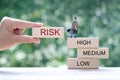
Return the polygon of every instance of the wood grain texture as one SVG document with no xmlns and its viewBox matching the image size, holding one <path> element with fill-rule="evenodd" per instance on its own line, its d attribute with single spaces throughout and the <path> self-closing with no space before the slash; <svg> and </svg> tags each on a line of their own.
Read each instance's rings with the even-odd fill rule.
<svg viewBox="0 0 120 80">
<path fill-rule="evenodd" d="M 91 38 L 80 37 L 78 38 L 68 38 L 67 40 L 67 44 L 68 48 L 98 48 L 99 46 L 99 38 L 93 38 L 95 37 Z"/>
<path fill-rule="evenodd" d="M 104 48 L 92 49 L 78 49 L 77 52 L 77 58 L 109 58 L 109 48 L 103 47 Z"/>
<path fill-rule="evenodd" d="M 68 64 L 68 69 L 98 69 L 99 67 L 99 60 L 97 59 L 84 59 L 72 58 L 68 58 L 68 62 L 67 60 Z"/>
<path fill-rule="evenodd" d="M 64 38 L 64 27 L 43 27 L 39 28 L 33 28 L 32 31 L 32 35 L 33 37 L 46 38 Z"/>
</svg>

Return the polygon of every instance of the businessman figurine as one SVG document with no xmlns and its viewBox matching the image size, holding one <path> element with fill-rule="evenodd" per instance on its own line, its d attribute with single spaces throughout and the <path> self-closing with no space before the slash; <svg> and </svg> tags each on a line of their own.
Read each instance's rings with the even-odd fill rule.
<svg viewBox="0 0 120 80">
<path fill-rule="evenodd" d="M 72 24 L 70 29 L 66 30 L 70 33 L 70 38 L 74 37 L 75 39 L 77 36 L 78 30 L 78 26 L 77 17 L 74 17 L 73 20 Z"/>
</svg>

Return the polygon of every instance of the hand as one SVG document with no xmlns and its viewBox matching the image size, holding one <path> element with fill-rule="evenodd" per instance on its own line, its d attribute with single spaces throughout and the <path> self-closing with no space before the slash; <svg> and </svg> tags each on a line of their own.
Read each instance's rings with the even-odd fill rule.
<svg viewBox="0 0 120 80">
<path fill-rule="evenodd" d="M 0 50 L 3 50 L 8 49 L 17 44 L 24 43 L 40 43 L 40 42 L 39 38 L 31 37 L 33 36 L 22 35 L 23 31 L 24 33 L 25 28 L 30 28 L 41 27 L 44 25 L 41 23 L 37 23 L 25 21 L 11 18 L 7 17 L 4 17 L 1 22 L 0 25 Z"/>
</svg>

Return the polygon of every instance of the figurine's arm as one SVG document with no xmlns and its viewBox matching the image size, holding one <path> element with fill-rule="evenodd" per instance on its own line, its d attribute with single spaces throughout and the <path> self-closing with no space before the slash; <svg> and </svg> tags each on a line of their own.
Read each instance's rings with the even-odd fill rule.
<svg viewBox="0 0 120 80">
<path fill-rule="evenodd" d="M 78 23 L 76 21 L 75 28 L 78 33 Z"/>
</svg>

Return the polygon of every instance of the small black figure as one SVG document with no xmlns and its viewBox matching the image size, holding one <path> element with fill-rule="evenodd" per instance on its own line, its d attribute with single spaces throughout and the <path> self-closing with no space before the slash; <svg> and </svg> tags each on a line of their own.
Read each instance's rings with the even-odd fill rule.
<svg viewBox="0 0 120 80">
<path fill-rule="evenodd" d="M 70 33 L 70 38 L 74 37 L 75 39 L 77 36 L 78 30 L 78 26 L 77 17 L 74 17 L 73 20 L 72 24 L 70 29 L 66 30 Z"/>
</svg>

